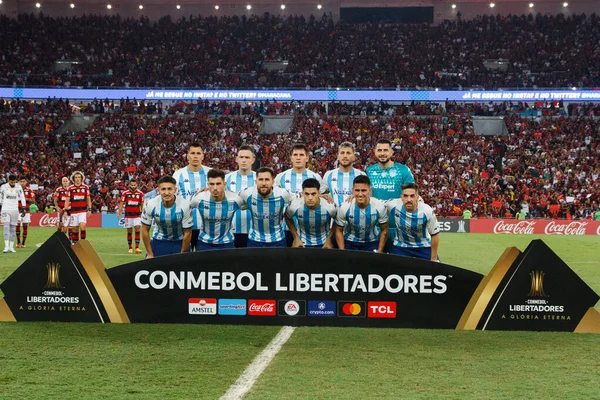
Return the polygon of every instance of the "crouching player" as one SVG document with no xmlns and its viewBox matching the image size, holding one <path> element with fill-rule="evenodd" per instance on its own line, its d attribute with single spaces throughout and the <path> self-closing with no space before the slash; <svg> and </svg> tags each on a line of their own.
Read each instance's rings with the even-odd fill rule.
<svg viewBox="0 0 600 400">
<path fill-rule="evenodd" d="M 439 261 L 438 255 L 439 237 L 439 227 L 436 216 L 430 206 L 419 200 L 418 188 L 416 184 L 412 183 L 402 185 L 401 199 L 393 199 L 386 202 L 386 207 L 389 211 L 391 218 L 394 218 L 397 228 L 396 235 L 390 253 L 392 254 L 429 260 L 434 261 Z"/>
<path fill-rule="evenodd" d="M 189 202 L 181 196 L 176 196 L 176 180 L 168 175 L 159 179 L 158 184 L 158 196 L 146 202 L 142 215 L 142 239 L 147 252 L 147 258 L 179 253 L 184 253 L 189 251 L 192 234 L 193 221 Z M 157 223 L 151 240 L 149 234 L 153 221 Z"/>
</svg>

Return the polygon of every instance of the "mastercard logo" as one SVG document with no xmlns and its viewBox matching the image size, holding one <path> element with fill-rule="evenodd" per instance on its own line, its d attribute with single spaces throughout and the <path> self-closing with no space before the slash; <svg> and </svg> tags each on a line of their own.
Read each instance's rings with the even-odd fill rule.
<svg viewBox="0 0 600 400">
<path fill-rule="evenodd" d="M 339 301 L 338 304 L 338 316 L 343 317 L 357 317 L 362 318 L 366 317 L 366 303 L 363 301 Z"/>
<path fill-rule="evenodd" d="M 355 315 L 353 316 L 359 315 L 362 309 L 360 305 L 357 303 L 347 303 L 343 305 L 342 310 L 345 315 Z"/>
</svg>

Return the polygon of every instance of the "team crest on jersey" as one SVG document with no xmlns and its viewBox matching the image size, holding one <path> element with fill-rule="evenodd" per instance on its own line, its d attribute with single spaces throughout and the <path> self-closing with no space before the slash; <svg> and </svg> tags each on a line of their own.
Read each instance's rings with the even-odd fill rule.
<svg viewBox="0 0 600 400">
<path fill-rule="evenodd" d="M 387 177 L 387 172 L 383 171 L 385 172 L 382 172 L 382 175 L 381 173 L 382 177 Z"/>
<path fill-rule="evenodd" d="M 395 177 L 397 175 L 397 171 L 395 170 L 391 170 L 390 173 L 390 177 Z"/>
</svg>

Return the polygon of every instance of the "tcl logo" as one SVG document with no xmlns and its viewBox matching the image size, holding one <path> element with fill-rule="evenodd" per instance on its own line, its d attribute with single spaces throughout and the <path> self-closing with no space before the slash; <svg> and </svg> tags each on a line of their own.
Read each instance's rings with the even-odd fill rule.
<svg viewBox="0 0 600 400">
<path fill-rule="evenodd" d="M 368 302 L 368 318 L 396 318 L 396 302 Z"/>
<path fill-rule="evenodd" d="M 249 300 L 248 305 L 248 315 L 261 316 L 275 316 L 276 314 L 275 300 Z"/>
</svg>

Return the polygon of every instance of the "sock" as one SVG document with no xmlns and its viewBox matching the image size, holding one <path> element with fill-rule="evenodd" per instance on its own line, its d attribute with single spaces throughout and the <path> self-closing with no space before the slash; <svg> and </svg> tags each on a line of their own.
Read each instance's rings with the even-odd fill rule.
<svg viewBox="0 0 600 400">
<path fill-rule="evenodd" d="M 8 242 L 10 238 L 10 228 L 11 228 L 10 224 L 7 223 L 3 225 L 3 236 L 6 243 L 8 243 Z"/>
<path fill-rule="evenodd" d="M 24 246 L 27 238 L 28 232 L 28 225 L 24 225 L 23 228 L 23 238 L 22 243 Z"/>
<path fill-rule="evenodd" d="M 86 239 L 86 230 L 81 230 L 81 239 L 84 240 Z"/>
<path fill-rule="evenodd" d="M 3 248 L 8 249 L 9 247 L 9 240 L 8 240 L 3 241 L 5 242 L 5 247 Z"/>
<path fill-rule="evenodd" d="M 14 241 L 16 233 L 16 226 L 11 225 L 10 227 L 9 240 L 9 248 L 13 249 L 14 245 Z"/>
<path fill-rule="evenodd" d="M 132 247 L 132 234 L 131 232 L 127 232 L 127 236 L 128 246 L 130 250 Z"/>
<path fill-rule="evenodd" d="M 19 223 L 16 227 L 16 234 L 17 240 L 17 244 L 20 244 L 21 230 L 21 226 Z"/>
<path fill-rule="evenodd" d="M 140 233 L 141 232 L 137 231 L 135 233 L 135 242 L 136 248 L 139 248 L 140 246 Z"/>
</svg>

